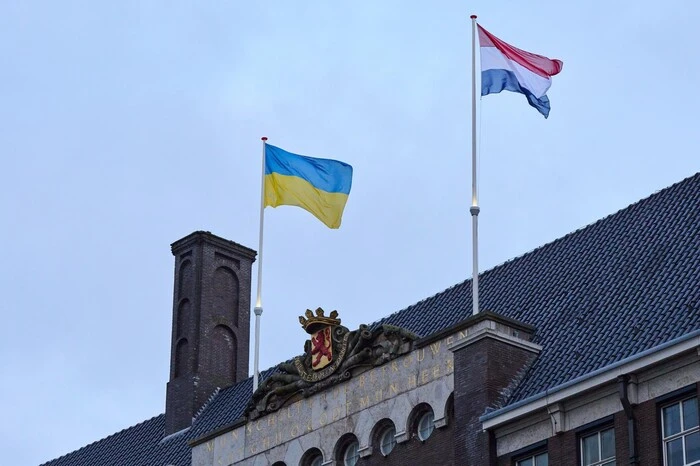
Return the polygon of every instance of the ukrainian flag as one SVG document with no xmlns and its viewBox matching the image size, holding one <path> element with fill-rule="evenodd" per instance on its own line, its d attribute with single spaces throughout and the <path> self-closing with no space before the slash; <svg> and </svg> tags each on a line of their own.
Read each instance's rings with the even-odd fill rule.
<svg viewBox="0 0 700 466">
<path fill-rule="evenodd" d="M 346 163 L 334 160 L 315 158 L 294 154 L 269 144 L 265 144 L 264 206 L 276 207 L 282 205 L 298 206 L 310 212 L 330 228 L 335 229 L 339 228 L 343 212 L 352 184 L 352 167 Z"/>
</svg>

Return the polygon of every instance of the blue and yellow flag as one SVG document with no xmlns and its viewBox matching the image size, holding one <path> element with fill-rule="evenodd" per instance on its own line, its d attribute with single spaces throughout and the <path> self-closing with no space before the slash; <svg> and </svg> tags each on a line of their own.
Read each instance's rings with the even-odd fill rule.
<svg viewBox="0 0 700 466">
<path fill-rule="evenodd" d="M 291 153 L 272 145 L 265 144 L 265 155 L 264 206 L 276 207 L 282 205 L 298 206 L 310 212 L 330 228 L 335 229 L 339 228 L 343 212 L 352 184 L 352 167 L 346 163 L 334 160 L 308 157 Z"/>
</svg>

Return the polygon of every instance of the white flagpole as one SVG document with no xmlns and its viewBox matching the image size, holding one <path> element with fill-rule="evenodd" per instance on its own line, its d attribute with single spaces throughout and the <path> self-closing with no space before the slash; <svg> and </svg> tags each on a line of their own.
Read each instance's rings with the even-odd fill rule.
<svg viewBox="0 0 700 466">
<path fill-rule="evenodd" d="M 470 212 L 472 217 L 472 234 L 473 240 L 472 244 L 473 256 L 472 284 L 473 304 L 473 315 L 479 314 L 478 274 L 478 215 L 480 211 L 477 198 L 477 167 L 476 154 L 477 150 L 476 129 L 476 29 L 477 31 L 476 15 L 471 15 L 472 25 L 472 110 L 471 114 L 472 118 L 472 204 L 470 208 Z"/>
<path fill-rule="evenodd" d="M 259 350 L 260 328 L 260 318 L 263 311 L 261 298 L 262 282 L 263 258 L 263 237 L 265 189 L 265 154 L 267 137 L 262 137 L 262 164 L 261 187 L 260 219 L 259 236 L 258 261 L 257 294 L 256 303 L 254 308 L 255 318 L 255 329 L 253 383 L 253 392 L 258 389 L 259 369 Z"/>
</svg>

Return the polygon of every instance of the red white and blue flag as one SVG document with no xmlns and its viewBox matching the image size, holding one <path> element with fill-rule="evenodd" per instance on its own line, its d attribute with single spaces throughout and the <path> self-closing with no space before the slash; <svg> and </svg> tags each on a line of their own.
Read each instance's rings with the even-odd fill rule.
<svg viewBox="0 0 700 466">
<path fill-rule="evenodd" d="M 478 25 L 481 63 L 481 96 L 492 94 L 506 90 L 524 94 L 531 106 L 535 107 L 546 119 L 549 115 L 550 103 L 546 93 L 551 85 L 551 77 L 559 73 L 563 66 L 563 61 L 552 59 L 516 48 L 499 39 Z"/>
</svg>

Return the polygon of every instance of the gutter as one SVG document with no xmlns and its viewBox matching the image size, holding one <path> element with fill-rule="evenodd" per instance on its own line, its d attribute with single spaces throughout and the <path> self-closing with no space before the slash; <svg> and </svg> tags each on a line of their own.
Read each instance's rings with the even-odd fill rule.
<svg viewBox="0 0 700 466">
<path fill-rule="evenodd" d="M 573 392 L 579 392 L 605 382 L 614 381 L 618 375 L 629 373 L 651 364 L 652 362 L 636 364 L 640 367 L 627 368 L 623 371 L 619 369 L 626 365 L 632 365 L 650 356 L 663 352 L 668 353 L 660 355 L 659 359 L 665 359 L 700 345 L 700 328 L 689 333 L 633 355 L 569 381 L 507 406 L 482 415 L 479 419 L 485 429 L 493 428 L 502 423 L 523 415 L 552 403 L 570 396 L 575 393 L 566 394 L 561 392 L 574 388 Z M 672 347 L 681 345 L 683 347 L 677 349 Z M 505 419 L 496 419 L 505 416 Z M 692 342 L 696 337 L 698 341 Z M 582 387 L 575 387 L 582 384 Z M 593 380 L 597 378 L 602 380 Z"/>
</svg>

